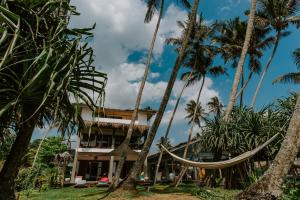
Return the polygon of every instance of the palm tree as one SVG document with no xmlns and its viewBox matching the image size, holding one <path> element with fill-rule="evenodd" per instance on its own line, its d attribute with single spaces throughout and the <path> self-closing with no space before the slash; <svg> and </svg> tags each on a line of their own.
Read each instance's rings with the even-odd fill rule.
<svg viewBox="0 0 300 200">
<path fill-rule="evenodd" d="M 87 104 L 93 110 L 98 102 L 102 99 L 107 78 L 106 74 L 96 71 L 92 65 L 93 51 L 87 44 L 82 43 L 83 37 L 91 35 L 90 29 L 68 29 L 68 16 L 58 10 L 64 10 L 71 15 L 75 12 L 74 7 L 70 5 L 68 0 L 49 3 L 43 2 L 34 2 L 35 6 L 30 5 L 32 2 L 9 1 L 6 5 L 8 10 L 18 16 L 21 22 L 22 27 L 11 54 L 15 56 L 7 56 L 3 62 L 4 63 L 0 70 L 0 125 L 15 131 L 16 137 L 2 169 L 0 173 L 0 199 L 15 199 L 14 186 L 14 181 L 18 173 L 22 158 L 25 154 L 35 127 L 43 127 L 47 124 L 50 124 L 55 118 L 56 122 L 65 121 L 59 128 L 62 133 L 73 122 L 78 124 L 80 130 L 84 126 L 83 121 L 80 116 L 76 105 L 71 103 L 74 99 Z M 93 92 L 99 95 L 97 103 L 88 95 Z M 4 51 L 1 45 L 0 53 L 2 56 Z"/>
<path fill-rule="evenodd" d="M 260 89 L 263 81 L 268 70 L 271 64 L 277 50 L 278 45 L 281 38 L 286 36 L 290 34 L 290 32 L 286 31 L 290 24 L 295 24 L 299 25 L 300 21 L 300 17 L 297 16 L 299 9 L 300 2 L 296 0 L 259 0 L 259 5 L 258 18 L 268 26 L 271 26 L 276 33 L 276 37 L 274 45 L 271 54 L 260 79 L 253 97 L 251 104 L 251 108 L 253 109 Z"/>
<path fill-rule="evenodd" d="M 286 74 L 279 77 L 274 80 L 273 83 L 281 82 L 282 83 L 291 83 L 300 84 L 300 72 L 293 72 Z M 300 69 L 300 47 L 293 52 L 294 61 L 298 67 L 299 71 Z"/>
<path fill-rule="evenodd" d="M 133 131 L 134 124 L 137 117 L 138 111 L 140 104 L 143 91 L 147 78 L 151 63 L 152 54 L 156 39 L 160 24 L 163 15 L 164 5 L 164 0 L 148 0 L 147 3 L 147 9 L 144 21 L 145 23 L 149 23 L 152 19 L 153 16 L 155 12 L 155 10 L 159 10 L 159 14 L 158 19 L 154 33 L 152 39 L 148 53 L 147 61 L 146 62 L 146 66 L 142 80 L 137 97 L 135 104 L 135 106 L 130 124 L 126 137 L 122 144 L 122 148 L 121 155 L 116 172 L 116 178 L 113 180 L 119 180 L 126 158 L 126 155 L 128 147 Z M 109 189 L 113 190 L 117 187 L 118 181 L 113 181 Z M 190 7 L 189 1 L 185 0 L 181 0 L 184 6 L 188 8 Z"/>
<path fill-rule="evenodd" d="M 207 103 L 209 111 L 209 113 L 213 113 L 218 117 L 220 117 L 224 106 L 223 105 L 220 101 L 218 97 L 216 96 L 214 97 L 212 97 L 210 101 Z"/>
<path fill-rule="evenodd" d="M 188 102 L 185 109 L 188 114 L 185 118 L 189 120 L 188 123 L 189 124 L 190 124 L 194 123 L 198 125 L 198 127 L 201 127 L 201 121 L 205 121 L 206 119 L 207 113 L 204 112 L 206 111 L 202 107 L 200 103 L 199 102 L 197 106 L 195 100 L 192 100 Z M 194 112 L 196 109 L 196 113 L 194 118 L 193 115 L 194 117 Z M 197 110 L 196 108 L 197 107 Z"/>
<path fill-rule="evenodd" d="M 282 193 L 281 187 L 288 172 L 298 152 L 298 148 L 300 144 L 300 122 L 300 97 L 299 92 L 297 96 L 297 101 L 291 118 L 287 132 L 279 150 L 273 162 L 273 163 L 260 179 L 260 180 L 255 183 L 239 194 L 236 199 L 241 199 L 245 200 L 249 199 L 275 199 L 279 197 Z M 299 48 L 294 53 L 295 62 L 299 67 Z M 299 76 L 295 76 L 292 78 L 294 82 L 299 83 Z M 277 79 L 277 82 L 286 82 L 285 78 Z M 289 77 L 287 80 L 290 80 L 290 74 Z"/>
<path fill-rule="evenodd" d="M 172 148 L 171 142 L 169 138 L 162 137 L 158 140 L 157 145 L 160 150 L 160 146 L 162 145 L 168 149 Z"/>
<path fill-rule="evenodd" d="M 216 29 L 218 30 L 218 34 L 216 34 L 212 40 L 220 45 L 218 51 L 225 62 L 226 63 L 231 62 L 231 67 L 235 68 L 239 59 L 245 38 L 247 26 L 247 21 L 241 21 L 238 16 L 237 18 L 223 22 L 216 23 Z M 270 27 L 256 25 L 252 34 L 247 54 L 249 57 L 249 62 L 248 67 L 250 72 L 246 81 L 246 83 L 244 79 L 244 67 L 243 67 L 241 79 L 241 90 L 237 93 L 236 98 L 240 97 L 242 106 L 243 91 L 246 87 L 252 77 L 253 73 L 259 73 L 261 70 L 261 64 L 260 59 L 263 55 L 263 51 L 268 48 L 274 43 L 275 39 L 274 37 L 269 36 L 271 29 Z"/>
<path fill-rule="evenodd" d="M 246 31 L 245 39 L 237 67 L 233 83 L 231 90 L 229 99 L 224 118 L 227 122 L 230 118 L 230 115 L 234 106 L 236 100 L 236 96 L 237 90 L 239 83 L 246 55 L 249 47 L 252 34 L 254 27 L 254 21 L 256 9 L 256 0 L 251 0 L 251 7 L 250 11 L 249 18 Z"/>
<path fill-rule="evenodd" d="M 180 50 L 174 66 L 163 97 L 158 111 L 156 115 L 155 119 L 149 131 L 148 136 L 145 142 L 141 152 L 138 157 L 137 160 L 131 170 L 129 176 L 125 181 L 122 187 L 126 189 L 133 189 L 134 187 L 134 183 L 136 178 L 139 174 L 142 167 L 147 156 L 155 136 L 160 123 L 164 113 L 166 107 L 173 87 L 177 76 L 178 71 L 182 63 L 190 37 L 194 23 L 196 19 L 197 12 L 198 6 L 198 0 L 195 0 L 193 6 L 189 19 L 189 23 L 188 30 L 184 38 L 182 46 Z"/>
</svg>

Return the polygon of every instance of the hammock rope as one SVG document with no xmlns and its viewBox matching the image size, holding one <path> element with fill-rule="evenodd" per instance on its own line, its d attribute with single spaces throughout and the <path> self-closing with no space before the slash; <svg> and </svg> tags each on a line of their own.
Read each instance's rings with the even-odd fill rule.
<svg viewBox="0 0 300 200">
<path fill-rule="evenodd" d="M 181 163 L 188 166 L 194 167 L 198 167 L 208 169 L 221 169 L 230 167 L 240 163 L 252 157 L 268 145 L 275 140 L 278 135 L 280 135 L 280 132 L 278 132 L 268 140 L 264 143 L 256 148 L 250 151 L 248 151 L 238 156 L 228 160 L 223 161 L 211 162 L 199 162 L 193 161 L 186 159 L 180 157 L 170 152 L 167 148 L 162 145 L 161 146 L 163 150 L 176 160 Z"/>
</svg>

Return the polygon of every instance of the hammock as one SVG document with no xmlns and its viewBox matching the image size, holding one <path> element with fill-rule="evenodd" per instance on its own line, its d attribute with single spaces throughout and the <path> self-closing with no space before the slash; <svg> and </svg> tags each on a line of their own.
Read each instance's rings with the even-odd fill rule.
<svg viewBox="0 0 300 200">
<path fill-rule="evenodd" d="M 250 151 L 248 151 L 238 156 L 228 160 L 215 162 L 197 162 L 184 159 L 170 152 L 167 148 L 162 145 L 161 146 L 165 152 L 166 152 L 172 157 L 179 162 L 185 165 L 189 166 L 202 168 L 209 169 L 221 169 L 230 167 L 240 163 L 252 157 L 273 141 L 280 133 L 279 132 L 277 133 L 267 141 L 261 145 L 254 149 Z"/>
</svg>

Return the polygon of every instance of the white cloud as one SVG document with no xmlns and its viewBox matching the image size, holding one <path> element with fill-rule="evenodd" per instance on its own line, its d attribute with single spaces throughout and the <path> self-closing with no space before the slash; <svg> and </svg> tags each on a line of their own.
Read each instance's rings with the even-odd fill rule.
<svg viewBox="0 0 300 200">
<path fill-rule="evenodd" d="M 156 12 L 150 24 L 144 24 L 144 17 L 146 9 L 146 2 L 135 0 L 113 0 L 115 1 L 107 0 L 96 1 L 94 0 L 72 0 L 71 3 L 76 6 L 81 15 L 71 18 L 71 27 L 86 27 L 91 25 L 96 21 L 96 27 L 94 31 L 94 38 L 91 44 L 95 51 L 95 66 L 108 74 L 108 81 L 106 89 L 106 106 L 126 108 L 133 107 L 138 90 L 140 80 L 144 73 L 145 65 L 143 64 L 144 58 L 141 60 L 142 64 L 131 63 L 127 60 L 130 53 L 134 51 L 147 51 L 157 22 L 158 15 Z M 180 33 L 176 21 L 185 19 L 188 14 L 172 4 L 166 11 L 161 23 L 154 51 L 155 57 L 159 58 L 163 50 L 166 37 L 177 37 Z M 150 72 L 148 81 L 146 84 L 143 98 L 143 102 L 158 100 L 162 96 L 166 83 L 162 82 L 151 83 L 151 79 L 159 78 L 161 74 Z"/>
</svg>

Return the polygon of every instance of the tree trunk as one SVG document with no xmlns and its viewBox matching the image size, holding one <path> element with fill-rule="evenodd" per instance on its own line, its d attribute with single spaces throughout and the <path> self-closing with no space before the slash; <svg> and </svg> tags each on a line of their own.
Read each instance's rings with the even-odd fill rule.
<svg viewBox="0 0 300 200">
<path fill-rule="evenodd" d="M 195 125 L 195 120 L 197 112 L 198 106 L 200 100 L 201 92 L 202 92 L 205 81 L 205 76 L 203 76 L 200 90 L 199 90 L 196 102 L 196 104 L 193 115 L 192 120 L 192 125 L 189 131 L 189 133 L 187 143 L 184 150 L 183 158 L 185 159 L 187 155 L 188 149 L 191 142 L 193 131 L 193 129 Z M 187 167 L 184 167 L 180 173 L 176 181 L 175 186 L 176 187 L 178 186 L 182 179 L 186 171 L 187 171 Z"/>
<path fill-rule="evenodd" d="M 263 81 L 268 70 L 273 59 L 276 52 L 281 35 L 281 31 L 278 31 L 277 34 L 275 43 L 270 57 L 265 68 L 258 84 L 254 95 L 251 103 L 251 107 L 249 108 L 253 109 L 258 95 L 258 93 L 261 87 Z"/>
<path fill-rule="evenodd" d="M 244 69 L 242 70 L 241 83 L 241 90 L 243 88 L 245 83 L 244 82 L 244 77 L 245 79 L 244 75 L 245 71 L 244 73 Z M 240 100 L 240 108 L 244 107 L 243 106 L 243 91 L 241 91 Z"/>
<path fill-rule="evenodd" d="M 32 118 L 21 125 L 19 130 L 15 141 L 12 147 L 8 156 L 7 157 L 3 167 L 0 173 L 0 200 L 14 200 L 15 198 L 15 178 L 17 177 L 20 165 L 21 165 L 22 158 L 25 156 L 33 131 L 35 127 L 36 122 L 34 118 Z"/>
<path fill-rule="evenodd" d="M 237 195 L 236 199 L 241 200 L 269 200 L 278 198 L 282 194 L 281 187 L 285 177 L 287 174 L 298 152 L 298 148 L 300 145 L 300 94 L 298 94 L 297 100 L 293 114 L 286 135 L 279 151 L 270 167 L 260 179 L 260 180 L 255 183 L 249 187 L 244 191 Z"/>
<path fill-rule="evenodd" d="M 119 180 L 126 158 L 127 151 L 133 131 L 134 123 L 135 125 L 135 120 L 137 117 L 143 91 L 147 78 L 148 73 L 150 68 L 151 61 L 153 49 L 155 44 L 156 38 L 159 28 L 163 12 L 164 4 L 164 0 L 161 1 L 160 11 L 158 19 L 154 33 L 152 39 L 148 54 L 146 66 L 141 84 L 139 90 L 135 105 L 134 111 L 126 137 L 122 144 L 123 146 L 120 158 L 116 172 L 116 178 L 112 182 L 110 186 L 109 190 L 114 190 L 117 186 L 119 182 Z"/>
<path fill-rule="evenodd" d="M 245 39 L 242 50 L 241 54 L 236 71 L 233 83 L 231 90 L 230 96 L 224 117 L 225 121 L 228 121 L 230 119 L 231 113 L 236 101 L 236 95 L 240 80 L 241 74 L 246 56 L 250 43 L 250 41 L 252 34 L 254 26 L 254 21 L 256 9 L 256 0 L 251 0 L 251 8 L 248 22 L 247 27 Z"/>
<path fill-rule="evenodd" d="M 35 166 L 35 164 L 39 154 L 39 152 L 44 141 L 47 137 L 47 136 L 50 131 L 51 129 L 52 131 L 53 125 L 52 123 L 49 128 L 46 130 L 42 139 L 39 144 L 38 148 L 34 157 L 33 163 L 32 164 L 32 168 L 36 167 Z"/>
<path fill-rule="evenodd" d="M 194 3 L 191 15 L 190 21 L 189 21 L 187 34 L 184 37 L 183 43 L 178 56 L 175 63 L 162 100 L 154 121 L 148 134 L 148 136 L 140 153 L 130 172 L 129 176 L 125 181 L 122 187 L 124 189 L 134 189 L 134 186 L 135 180 L 141 169 L 147 156 L 154 139 L 162 118 L 169 99 L 173 87 L 180 67 L 185 53 L 192 30 L 192 28 L 195 22 L 197 13 L 198 5 L 198 0 L 195 0 Z"/>
<path fill-rule="evenodd" d="M 167 139 L 168 137 L 171 126 L 176 112 L 182 95 L 184 90 L 187 86 L 188 85 L 188 81 L 192 74 L 192 71 L 189 76 L 180 93 L 178 96 L 173 112 L 168 125 L 164 138 Z M 158 161 L 156 167 L 156 169 L 154 179 L 154 184 L 156 184 L 158 171 L 160 166 L 161 161 L 163 154 L 163 149 L 161 149 L 161 150 Z"/>
</svg>

